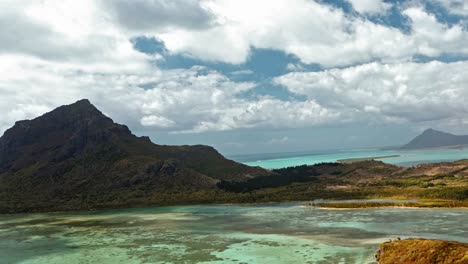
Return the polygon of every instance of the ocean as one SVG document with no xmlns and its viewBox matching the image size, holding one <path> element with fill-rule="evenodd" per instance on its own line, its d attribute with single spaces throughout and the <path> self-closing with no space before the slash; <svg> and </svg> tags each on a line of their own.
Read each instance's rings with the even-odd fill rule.
<svg viewBox="0 0 468 264">
<path fill-rule="evenodd" d="M 352 149 L 350 150 L 336 150 L 309 152 L 299 152 L 277 153 L 238 155 L 228 157 L 232 159 L 250 166 L 258 166 L 269 169 L 273 169 L 307 164 L 310 165 L 325 162 L 335 162 L 342 159 L 375 157 L 392 156 L 399 156 L 397 157 L 382 158 L 376 159 L 387 163 L 402 166 L 412 166 L 423 163 L 431 163 L 460 160 L 468 158 L 468 149 L 438 149 L 416 150 L 392 150 L 370 149 Z"/>
</svg>

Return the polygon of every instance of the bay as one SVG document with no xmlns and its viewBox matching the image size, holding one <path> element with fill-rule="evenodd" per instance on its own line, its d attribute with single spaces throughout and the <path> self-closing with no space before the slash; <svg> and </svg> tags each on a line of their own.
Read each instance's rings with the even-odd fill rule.
<svg viewBox="0 0 468 264">
<path fill-rule="evenodd" d="M 303 207 L 301 203 L 246 205 L 216 205 L 182 206 L 85 212 L 0 215 L 0 249 L 1 263 L 43 264 L 48 263 L 252 263 L 374 263 L 374 256 L 379 244 L 390 239 L 416 237 L 450 240 L 468 242 L 468 210 L 462 209 L 372 208 L 368 209 L 336 210 Z"/>
</svg>

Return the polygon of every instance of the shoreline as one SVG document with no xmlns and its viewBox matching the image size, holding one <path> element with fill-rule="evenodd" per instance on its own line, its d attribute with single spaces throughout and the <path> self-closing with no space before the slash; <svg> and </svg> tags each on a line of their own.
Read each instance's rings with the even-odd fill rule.
<svg viewBox="0 0 468 264">
<path fill-rule="evenodd" d="M 336 209 L 355 209 L 378 208 L 418 208 L 423 209 L 427 208 L 436 209 L 438 208 L 443 209 L 455 208 L 453 209 L 468 209 L 468 201 L 464 200 L 457 201 L 455 200 L 421 200 L 413 202 L 399 202 L 395 201 L 389 202 L 384 201 L 385 199 L 380 200 L 384 200 L 380 202 L 365 201 L 367 200 L 349 202 L 343 201 L 344 202 L 337 201 L 337 202 L 309 204 L 304 205 L 304 208 Z"/>
<path fill-rule="evenodd" d="M 299 200 L 295 201 L 291 200 L 287 201 L 278 201 L 246 203 L 239 202 L 213 203 L 193 203 L 173 204 L 161 205 L 125 207 L 103 208 L 95 208 L 87 210 L 63 210 L 41 211 L 6 213 L 0 213 L 0 216 L 5 215 L 38 214 L 50 214 L 73 213 L 83 213 L 104 211 L 133 209 L 158 208 L 184 206 L 248 206 L 263 205 L 286 204 L 295 205 L 305 209 L 342 210 L 364 209 L 381 208 L 390 208 L 413 209 L 468 209 L 468 201 L 446 200 L 422 200 L 415 202 L 369 202 L 369 199 L 359 199 L 337 200 L 328 199 L 334 202 L 324 203 L 316 203 L 316 205 L 307 205 L 312 201 Z M 382 198 L 373 198 L 371 199 L 389 200 L 393 200 L 396 198 L 388 197 Z M 451 206 L 450 204 L 457 204 L 460 203 L 460 205 Z M 356 202 L 345 202 L 352 200 Z"/>
<path fill-rule="evenodd" d="M 316 207 L 310 206 L 303 206 L 303 208 L 313 209 L 330 210 L 354 210 L 373 209 L 383 209 L 387 208 L 408 209 L 468 209 L 468 207 L 464 206 L 456 207 L 437 207 L 417 206 L 396 206 L 390 205 L 388 206 L 383 206 L 355 207 L 328 207 L 314 206 Z"/>
</svg>

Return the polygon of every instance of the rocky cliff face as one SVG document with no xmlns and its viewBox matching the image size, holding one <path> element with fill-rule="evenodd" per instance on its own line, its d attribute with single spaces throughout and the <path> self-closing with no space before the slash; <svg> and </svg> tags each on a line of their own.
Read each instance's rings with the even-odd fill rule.
<svg viewBox="0 0 468 264">
<path fill-rule="evenodd" d="M 57 210 L 72 210 L 140 205 L 149 205 L 153 203 L 172 203 L 166 198 L 174 194 L 179 195 L 172 202 L 176 204 L 183 194 L 216 189 L 216 183 L 220 180 L 231 180 L 242 181 L 256 176 L 271 174 L 263 169 L 249 167 L 226 159 L 213 148 L 206 146 L 164 146 L 153 144 L 148 138 L 134 136 L 126 126 L 117 124 L 104 115 L 87 100 L 81 100 L 73 104 L 60 107 L 44 115 L 32 120 L 19 121 L 0 138 L 0 212 L 44 211 Z"/>
</svg>

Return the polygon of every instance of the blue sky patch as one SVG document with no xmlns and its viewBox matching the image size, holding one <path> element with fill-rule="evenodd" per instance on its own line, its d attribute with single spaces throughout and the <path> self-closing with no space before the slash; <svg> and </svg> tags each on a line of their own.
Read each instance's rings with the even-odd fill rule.
<svg viewBox="0 0 468 264">
<path fill-rule="evenodd" d="M 285 88 L 271 83 L 271 79 L 277 76 L 285 74 L 292 71 L 319 71 L 323 69 L 317 64 L 304 64 L 295 56 L 278 50 L 268 49 L 260 49 L 252 47 L 246 63 L 237 65 L 219 62 L 209 62 L 189 57 L 189 56 L 178 54 L 171 54 L 166 48 L 163 42 L 155 38 L 150 38 L 143 36 L 132 39 L 133 45 L 138 51 L 149 54 L 159 54 L 163 56 L 164 60 L 156 62 L 158 67 L 165 69 L 187 69 L 199 65 L 219 72 L 229 77 L 235 81 L 252 81 L 258 84 L 255 88 L 239 95 L 243 98 L 252 98 L 260 96 L 269 96 L 283 100 L 305 100 L 304 96 L 297 95 L 290 92 Z M 145 84 L 140 87 L 147 89 L 151 88 L 151 84 Z"/>
</svg>

